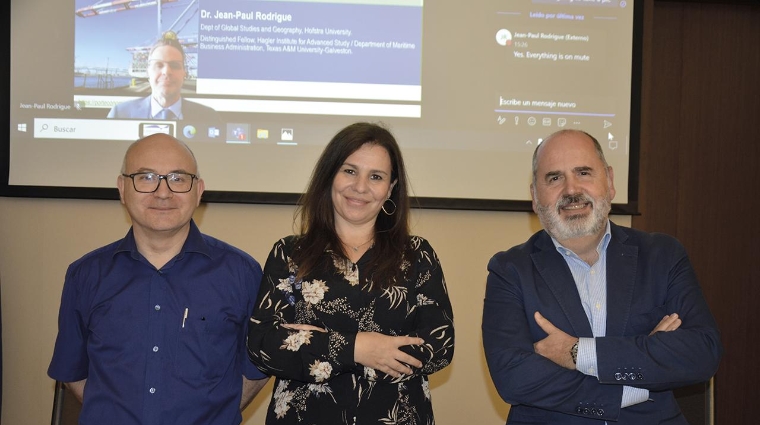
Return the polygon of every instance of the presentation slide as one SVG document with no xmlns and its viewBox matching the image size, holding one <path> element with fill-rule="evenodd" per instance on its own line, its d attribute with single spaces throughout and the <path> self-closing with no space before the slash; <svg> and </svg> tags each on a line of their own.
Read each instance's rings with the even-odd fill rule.
<svg viewBox="0 0 760 425">
<path fill-rule="evenodd" d="M 637 93 L 634 40 L 641 6 L 629 0 L 490 0 L 468 3 L 452 0 L 330 1 L 308 0 L 130 0 L 10 1 L 10 135 L 8 142 L 8 187 L 51 188 L 114 188 L 126 147 L 137 138 L 161 131 L 182 139 L 195 151 L 208 190 L 234 193 L 233 201 L 255 201 L 257 194 L 300 194 L 305 188 L 316 159 L 332 136 L 344 126 L 357 121 L 381 122 L 394 133 L 404 152 L 414 197 L 459 200 L 528 201 L 532 150 L 549 134 L 565 127 L 587 130 L 600 141 L 616 176 L 616 204 L 627 204 L 631 154 L 631 129 L 638 127 Z"/>
</svg>

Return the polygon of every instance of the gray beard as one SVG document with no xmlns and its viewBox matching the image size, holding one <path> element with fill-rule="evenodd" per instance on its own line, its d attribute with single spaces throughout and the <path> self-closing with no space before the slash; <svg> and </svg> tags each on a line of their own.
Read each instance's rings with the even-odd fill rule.
<svg viewBox="0 0 760 425">
<path fill-rule="evenodd" d="M 608 193 L 598 199 L 594 199 L 583 194 L 567 196 L 560 198 L 553 206 L 548 206 L 537 204 L 538 210 L 537 214 L 542 225 L 547 232 L 554 238 L 561 241 L 563 240 L 579 238 L 598 234 L 606 225 L 606 221 L 611 207 L 611 201 Z M 579 215 L 571 215 L 564 219 L 560 217 L 559 213 L 560 207 L 575 202 L 590 202 L 592 207 L 592 213 L 586 217 Z"/>
</svg>

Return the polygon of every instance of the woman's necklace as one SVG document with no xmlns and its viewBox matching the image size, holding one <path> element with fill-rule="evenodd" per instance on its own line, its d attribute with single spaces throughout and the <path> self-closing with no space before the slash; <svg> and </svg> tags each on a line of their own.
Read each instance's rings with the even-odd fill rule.
<svg viewBox="0 0 760 425">
<path fill-rule="evenodd" d="M 350 245 L 341 239 L 340 239 L 344 246 L 345 246 L 351 249 L 355 252 L 358 252 L 360 248 L 370 243 L 374 240 L 374 237 L 371 238 L 365 242 L 359 245 L 355 246 Z"/>
</svg>

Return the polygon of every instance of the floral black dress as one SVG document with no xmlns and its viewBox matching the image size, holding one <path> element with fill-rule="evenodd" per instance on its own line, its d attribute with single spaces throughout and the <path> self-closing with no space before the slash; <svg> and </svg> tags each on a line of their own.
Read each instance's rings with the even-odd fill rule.
<svg viewBox="0 0 760 425">
<path fill-rule="evenodd" d="M 373 247 L 355 264 L 328 250 L 324 254 L 328 267 L 318 269 L 304 280 L 296 280 L 297 266 L 290 258 L 296 237 L 290 236 L 275 243 L 266 263 L 256 308 L 249 329 L 248 347 L 249 357 L 263 372 L 277 377 L 266 420 L 266 424 L 336 425 L 340 424 L 433 425 L 434 421 L 427 376 L 445 367 L 451 362 L 454 348 L 453 314 L 440 264 L 431 246 L 423 238 L 412 236 L 409 241 L 414 254 L 413 261 L 398 261 L 407 279 L 387 289 L 372 289 L 371 278 L 365 274 Z M 424 365 L 419 369 L 413 368 L 413 374 L 395 378 L 353 361 L 356 332 L 376 332 L 393 336 L 407 335 L 423 338 L 424 345 L 402 347 L 403 351 L 421 360 Z M 294 330 L 279 326 L 288 323 L 310 324 L 325 329 L 329 332 Z"/>
</svg>

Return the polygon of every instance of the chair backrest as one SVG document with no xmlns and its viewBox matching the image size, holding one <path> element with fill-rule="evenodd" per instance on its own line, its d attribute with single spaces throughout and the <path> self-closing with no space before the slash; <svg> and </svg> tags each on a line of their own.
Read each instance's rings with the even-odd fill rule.
<svg viewBox="0 0 760 425">
<path fill-rule="evenodd" d="M 79 413 L 81 409 L 81 404 L 77 398 L 70 392 L 62 382 L 56 380 L 51 425 L 77 425 L 78 421 Z"/>
</svg>

